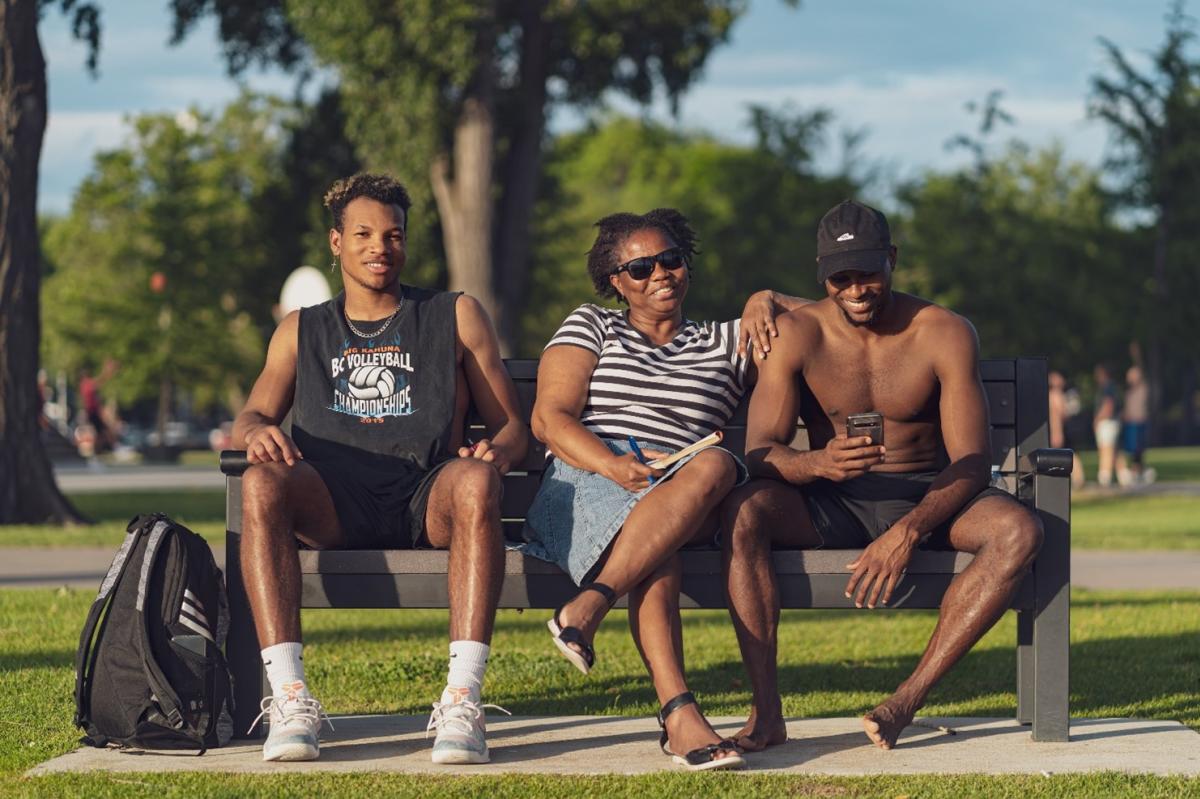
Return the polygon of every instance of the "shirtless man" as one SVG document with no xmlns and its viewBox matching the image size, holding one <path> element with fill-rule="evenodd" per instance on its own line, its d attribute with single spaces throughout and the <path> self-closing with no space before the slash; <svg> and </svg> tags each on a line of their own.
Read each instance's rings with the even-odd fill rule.
<svg viewBox="0 0 1200 799">
<path fill-rule="evenodd" d="M 862 718 L 866 734 L 879 748 L 891 749 L 934 685 L 1002 615 L 1042 544 L 1041 522 L 1008 494 L 989 487 L 990 463 L 987 408 L 979 375 L 977 336 L 969 321 L 930 302 L 891 289 L 897 256 L 884 215 L 860 203 L 845 201 L 826 214 L 818 229 L 818 275 L 828 297 L 778 318 L 779 336 L 769 357 L 759 365 L 759 379 L 750 404 L 746 447 L 748 467 L 759 478 L 731 494 L 724 508 L 724 557 L 730 610 L 754 693 L 750 719 L 735 740 L 750 751 L 786 741 L 776 670 L 779 600 L 771 548 L 866 548 L 850 564 L 846 595 L 858 608 L 886 606 L 916 549 L 922 544 L 974 553 L 973 563 L 953 580 L 942 601 L 938 624 L 913 674 L 885 701 Z M 846 416 L 873 410 L 883 415 L 884 443 L 876 446 L 869 436 L 846 437 Z M 798 415 L 807 425 L 811 450 L 790 449 Z"/>
<path fill-rule="evenodd" d="M 323 710 L 308 688 L 301 657 L 299 540 L 312 548 L 406 548 L 419 546 L 449 549 L 450 663 L 447 682 L 429 725 L 437 731 L 432 757 L 435 763 L 488 762 L 480 693 L 503 572 L 503 545 L 499 506 L 501 475 L 524 456 L 528 441 L 515 390 L 500 358 L 497 338 L 486 312 L 471 296 L 405 286 L 398 281 L 406 260 L 406 224 L 410 201 L 403 186 L 390 177 L 363 174 L 336 183 L 325 198 L 333 220 L 328 242 L 345 284 L 344 293 L 324 304 L 289 313 L 273 334 L 264 368 L 233 428 L 235 446 L 245 447 L 251 465 L 244 474 L 241 565 L 272 694 L 262 701 L 271 728 L 262 753 L 265 760 L 315 760 Z M 490 436 L 472 444 L 463 440 L 465 413 L 472 400 Z M 291 409 L 292 436 L 278 426 Z"/>
</svg>

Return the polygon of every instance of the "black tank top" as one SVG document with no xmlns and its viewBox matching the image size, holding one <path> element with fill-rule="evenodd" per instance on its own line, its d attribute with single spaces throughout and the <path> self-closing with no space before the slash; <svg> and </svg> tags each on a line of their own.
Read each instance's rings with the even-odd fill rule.
<svg viewBox="0 0 1200 799">
<path fill-rule="evenodd" d="M 293 406 L 293 437 L 306 460 L 343 462 L 350 471 L 362 468 L 390 472 L 425 470 L 448 458 L 453 429 L 456 385 L 456 293 L 403 286 L 403 300 L 398 313 L 382 330 L 379 322 L 354 322 L 359 331 L 373 334 L 367 339 L 351 331 L 344 315 L 344 293 L 320 305 L 301 309 L 299 320 L 296 390 Z"/>
</svg>

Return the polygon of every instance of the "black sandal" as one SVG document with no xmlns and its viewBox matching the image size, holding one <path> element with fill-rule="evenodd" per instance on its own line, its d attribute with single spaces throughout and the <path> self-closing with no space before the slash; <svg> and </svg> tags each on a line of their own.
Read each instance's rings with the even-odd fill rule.
<svg viewBox="0 0 1200 799">
<path fill-rule="evenodd" d="M 685 767 L 690 771 L 729 769 L 738 769 L 746 766 L 746 762 L 739 754 L 735 743 L 730 739 L 722 739 L 719 743 L 711 744 L 690 751 L 684 755 L 678 755 L 669 748 L 669 737 L 665 727 L 665 720 L 671 713 L 680 708 L 692 704 L 699 706 L 693 694 L 689 691 L 678 695 L 664 704 L 656 717 L 661 728 L 660 747 L 664 753 L 672 757 L 674 762 Z M 730 752 L 727 756 L 720 758 L 714 756 L 719 752 Z"/>
<path fill-rule="evenodd" d="M 565 604 L 555 611 L 554 616 L 547 624 L 557 647 L 564 657 L 584 674 L 588 674 L 595 661 L 595 654 L 592 646 L 584 637 L 580 629 L 571 626 L 563 627 L 559 621 L 559 616 Z M 615 591 L 605 584 L 594 582 L 582 587 L 575 597 L 586 591 L 591 590 L 602 594 L 606 599 L 610 608 L 618 600 Z M 580 650 L 573 649 L 569 644 L 576 644 Z"/>
</svg>

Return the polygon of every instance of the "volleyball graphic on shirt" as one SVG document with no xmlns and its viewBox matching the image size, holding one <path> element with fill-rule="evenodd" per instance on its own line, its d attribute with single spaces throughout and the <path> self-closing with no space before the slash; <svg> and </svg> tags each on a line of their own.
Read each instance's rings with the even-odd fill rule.
<svg viewBox="0 0 1200 799">
<path fill-rule="evenodd" d="M 332 411 L 357 417 L 364 422 L 377 422 L 389 417 L 411 416 L 414 412 L 412 380 L 416 373 L 413 354 L 405 349 L 397 334 L 364 347 L 348 340 L 343 341 L 335 356 L 326 360 L 333 401 L 327 407 Z"/>
<path fill-rule="evenodd" d="M 349 393 L 356 399 L 365 400 L 381 399 L 391 396 L 396 391 L 396 378 L 393 372 L 386 366 L 373 365 L 356 367 L 349 375 L 348 384 Z"/>
</svg>

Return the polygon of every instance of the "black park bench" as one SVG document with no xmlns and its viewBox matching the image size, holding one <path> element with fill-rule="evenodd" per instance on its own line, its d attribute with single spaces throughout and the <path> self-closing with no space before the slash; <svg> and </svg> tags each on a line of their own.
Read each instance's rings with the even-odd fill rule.
<svg viewBox="0 0 1200 799">
<path fill-rule="evenodd" d="M 1032 740 L 1053 742 L 1068 740 L 1069 651 L 1070 451 L 1048 449 L 1047 364 L 1043 358 L 983 360 L 981 372 L 990 412 L 994 481 L 1040 515 L 1045 531 L 1043 549 L 1010 605 L 1017 613 L 1017 721 L 1032 725 Z M 301 550 L 302 608 L 447 608 L 447 552 L 433 550 Z M 231 621 L 226 653 L 234 680 L 236 734 L 246 734 L 267 688 L 239 560 L 242 513 L 241 475 L 247 465 L 244 451 L 226 451 L 221 454 L 221 469 L 227 476 L 227 550 L 226 571 Z M 857 550 L 776 551 L 775 555 L 782 607 L 789 609 L 853 609 L 843 590 L 849 575 L 843 565 L 855 559 Z M 567 575 L 553 565 L 509 551 L 499 607 L 553 610 L 578 590 Z M 888 606 L 893 609 L 936 609 L 952 578 L 971 562 L 971 554 L 919 550 Z M 523 518 L 538 488 L 545 449 L 534 440 L 527 458 L 505 477 L 501 514 L 507 539 L 520 542 Z M 726 608 L 719 551 L 685 551 L 681 604 L 685 608 Z M 506 364 L 516 386 L 527 421 L 534 402 L 537 360 L 509 360 Z M 745 445 L 745 402 L 726 431 L 725 445 L 739 453 Z M 797 446 L 807 439 L 799 429 Z M 261 724 L 252 735 L 262 735 Z"/>
</svg>

